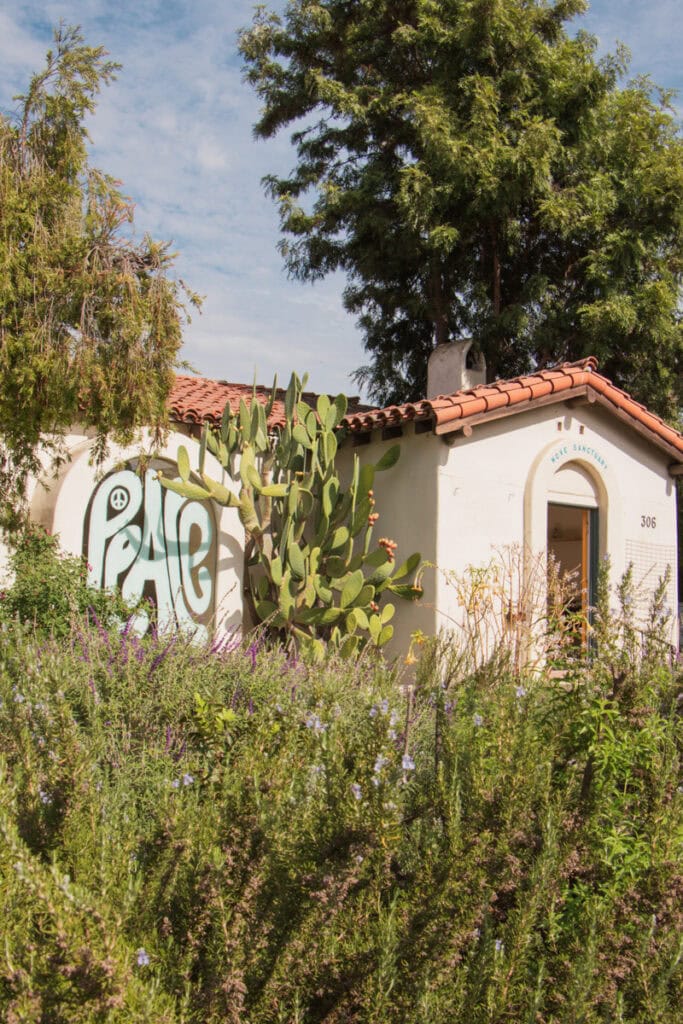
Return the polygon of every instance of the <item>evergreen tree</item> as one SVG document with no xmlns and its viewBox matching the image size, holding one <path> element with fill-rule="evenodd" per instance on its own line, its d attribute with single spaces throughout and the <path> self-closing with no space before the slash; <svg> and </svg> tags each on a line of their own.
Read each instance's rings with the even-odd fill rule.
<svg viewBox="0 0 683 1024">
<path fill-rule="evenodd" d="M 356 373 L 376 401 L 406 400 L 425 393 L 427 359 L 434 343 L 472 335 L 484 351 L 492 376 L 515 374 L 536 366 L 595 353 L 604 372 L 666 416 L 675 416 L 681 403 L 680 359 L 682 338 L 679 305 L 683 256 L 683 144 L 669 106 L 670 96 L 643 79 L 618 87 L 628 65 L 624 51 L 598 61 L 595 40 L 584 32 L 569 36 L 565 24 L 587 8 L 586 0 L 290 0 L 283 18 L 260 8 L 240 40 L 247 76 L 264 104 L 254 132 L 265 139 L 291 124 L 298 162 L 289 176 L 266 178 L 267 190 L 279 204 L 286 266 L 294 276 L 311 281 L 339 268 L 346 272 L 345 306 L 357 316 L 371 362 Z"/>
<path fill-rule="evenodd" d="M 101 451 L 108 435 L 126 440 L 139 425 L 164 425 L 165 406 L 179 352 L 185 299 L 197 300 L 167 276 L 173 260 L 167 246 L 147 237 L 135 244 L 126 229 L 132 221 L 133 206 L 112 178 L 89 165 L 84 120 L 93 110 L 100 87 L 110 82 L 117 69 L 103 49 L 86 46 L 78 29 L 59 27 L 44 70 L 33 77 L 15 116 L 0 115 L 0 477 L 5 525 L 15 510 L 28 472 L 36 470 L 39 447 L 60 456 L 60 435 L 73 422 L 94 428 Z"/>
</svg>

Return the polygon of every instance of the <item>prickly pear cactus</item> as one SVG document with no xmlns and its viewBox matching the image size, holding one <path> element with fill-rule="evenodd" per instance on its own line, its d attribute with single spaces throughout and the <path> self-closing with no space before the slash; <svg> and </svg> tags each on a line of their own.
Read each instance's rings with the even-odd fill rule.
<svg viewBox="0 0 683 1024">
<path fill-rule="evenodd" d="M 382 537 L 374 547 L 372 541 L 378 518 L 373 489 L 376 474 L 394 467 L 401 453 L 398 445 L 389 448 L 377 463 L 361 465 L 355 456 L 350 484 L 344 490 L 336 468 L 338 433 L 347 408 L 346 396 L 319 396 L 315 410 L 302 401 L 303 381 L 293 374 L 285 395 L 285 425 L 274 438 L 268 435 L 267 421 L 276 397 L 276 381 L 267 405 L 260 404 L 254 393 L 250 407 L 241 399 L 238 411 L 226 405 L 219 430 L 204 425 L 200 447 L 198 473 L 203 485 L 193 482 L 187 450 L 181 447 L 178 458 L 179 481 L 159 477 L 163 485 L 187 497 L 215 500 L 219 505 L 236 507 L 245 530 L 248 588 L 254 617 L 320 656 L 327 641 L 348 655 L 368 643 L 380 648 L 393 636 L 394 605 L 386 600 L 388 594 L 413 600 L 421 595 L 421 587 L 413 580 L 421 557 L 416 553 L 397 567 L 395 541 Z M 215 456 L 235 486 L 232 490 L 207 476 L 204 465 L 207 449 Z"/>
</svg>

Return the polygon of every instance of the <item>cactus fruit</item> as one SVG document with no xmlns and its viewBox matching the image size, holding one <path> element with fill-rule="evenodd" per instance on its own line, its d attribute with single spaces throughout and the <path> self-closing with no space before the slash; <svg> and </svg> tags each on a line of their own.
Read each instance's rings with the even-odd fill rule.
<svg viewBox="0 0 683 1024">
<path fill-rule="evenodd" d="M 388 593 L 411 600 L 421 596 L 421 586 L 414 579 L 421 557 L 417 553 L 395 568 L 396 542 L 384 536 L 373 550 L 372 533 L 378 519 L 373 488 L 376 473 L 392 468 L 401 454 L 398 444 L 388 449 L 377 463 L 361 465 L 355 455 L 350 486 L 344 490 L 334 462 L 348 400 L 342 394 L 331 400 L 325 395 L 318 396 L 315 410 L 301 400 L 305 382 L 293 374 L 285 395 L 285 425 L 273 436 L 269 436 L 267 423 L 276 397 L 276 381 L 266 406 L 257 401 L 255 390 L 249 408 L 242 399 L 235 413 L 227 403 L 219 429 L 204 424 L 200 446 L 198 475 L 204 485 L 191 481 L 188 452 L 181 447 L 178 458 L 179 479 L 171 480 L 159 475 L 162 485 L 186 497 L 214 499 L 219 505 L 236 507 L 246 535 L 247 593 L 255 619 L 319 656 L 328 642 L 347 656 L 369 643 L 380 648 L 392 637 L 394 605 L 381 602 Z M 208 448 L 237 488 L 232 490 L 208 477 L 204 470 L 205 454 Z"/>
</svg>

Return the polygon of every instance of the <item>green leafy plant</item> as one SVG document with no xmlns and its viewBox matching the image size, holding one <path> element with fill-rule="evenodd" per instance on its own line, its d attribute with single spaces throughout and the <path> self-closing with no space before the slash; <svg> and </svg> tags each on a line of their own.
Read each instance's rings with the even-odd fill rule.
<svg viewBox="0 0 683 1024">
<path fill-rule="evenodd" d="M 201 440 L 198 469 L 202 484 L 192 481 L 188 451 L 182 446 L 178 456 L 179 481 L 160 477 L 162 484 L 184 496 L 199 499 L 212 498 L 221 505 L 237 508 L 247 536 L 248 586 L 256 621 L 265 622 L 321 658 L 325 639 L 348 655 L 369 643 L 379 648 L 392 639 L 394 604 L 382 600 L 389 594 L 410 600 L 421 596 L 421 586 L 413 580 L 421 558 L 417 552 L 396 566 L 396 542 L 384 536 L 372 547 L 373 530 L 378 519 L 373 488 L 376 474 L 394 467 L 401 453 L 398 445 L 390 447 L 376 463 L 361 466 L 356 455 L 348 488 L 343 486 L 336 464 L 339 431 L 347 408 L 346 396 L 318 396 L 315 409 L 301 399 L 305 381 L 293 373 L 284 398 L 285 423 L 275 438 L 269 436 L 268 421 L 277 393 L 275 383 L 266 406 L 257 401 L 254 393 L 250 407 L 243 399 L 235 413 L 227 403 L 219 430 L 205 425 Z M 232 481 L 240 486 L 236 492 L 210 478 L 204 470 L 207 450 L 213 453 Z"/>
<path fill-rule="evenodd" d="M 10 567 L 13 578 L 11 585 L 0 593 L 0 620 L 18 619 L 22 622 L 33 625 L 39 634 L 63 637 L 70 631 L 72 618 L 90 613 L 102 626 L 120 620 L 131 612 L 118 594 L 94 588 L 87 584 L 87 566 L 83 559 L 60 553 L 58 538 L 36 525 L 27 528 L 18 538 L 10 560 Z"/>
<path fill-rule="evenodd" d="M 1 631 L 0 662 L 0 1020 L 21 1024 L 319 1024 L 607 1024 L 679 1024 L 683 992 L 683 798 L 681 788 L 680 671 L 665 661 L 623 660 L 618 687 L 600 653 L 577 669 L 570 686 L 542 667 L 514 672 L 512 660 L 464 661 L 457 637 L 413 638 L 414 683 L 402 687 L 384 659 L 327 657 L 313 667 L 257 634 L 240 643 L 225 636 L 204 649 L 180 635 L 136 635 L 132 627 L 106 629 L 82 622 L 57 642 L 11 622 Z"/>
</svg>

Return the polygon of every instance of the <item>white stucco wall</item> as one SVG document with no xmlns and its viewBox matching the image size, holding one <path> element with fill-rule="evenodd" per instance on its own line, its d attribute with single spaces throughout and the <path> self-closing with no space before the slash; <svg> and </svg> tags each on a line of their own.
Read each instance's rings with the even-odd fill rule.
<svg viewBox="0 0 683 1024">
<path fill-rule="evenodd" d="M 340 449 L 338 458 L 341 472 L 348 476 L 353 457 L 357 455 L 361 463 L 377 462 L 389 447 L 398 444 L 401 449 L 400 459 L 393 469 L 376 474 L 374 487 L 376 502 L 375 510 L 380 516 L 373 533 L 373 548 L 382 536 L 397 541 L 396 567 L 414 552 L 419 552 L 423 560 L 432 564 L 436 561 L 437 541 L 435 528 L 439 467 L 439 460 L 446 457 L 448 450 L 429 433 L 415 435 L 413 425 L 408 425 L 402 438 L 382 441 L 379 432 L 373 434 L 371 443 L 354 446 L 348 444 Z M 423 575 L 424 595 L 418 603 L 398 598 L 389 598 L 397 609 L 393 620 L 395 635 L 388 649 L 392 655 L 399 656 L 407 653 L 411 632 L 421 629 L 426 633 L 433 633 L 436 605 L 436 573 L 430 568 Z"/>
<path fill-rule="evenodd" d="M 391 445 L 400 444 L 401 458 L 394 468 L 375 477 L 376 512 L 380 514 L 373 539 L 387 536 L 398 542 L 397 565 L 416 550 L 429 565 L 423 574 L 424 596 L 417 604 L 396 598 L 395 636 L 388 653 L 400 657 L 406 654 L 413 630 L 432 634 L 461 622 L 462 612 L 449 573 L 464 574 L 469 566 L 486 567 L 500 550 L 517 546 L 530 566 L 536 553 L 544 577 L 548 501 L 598 507 L 600 558 L 609 552 L 615 582 L 632 561 L 642 595 L 641 614 L 667 563 L 672 567 L 669 606 L 676 609 L 676 490 L 668 471 L 669 457 L 596 404 L 570 408 L 560 403 L 475 426 L 469 438 L 458 432 L 439 439 L 430 432 L 416 434 L 412 423 L 405 426 L 402 438 L 383 440 L 377 431 L 369 444 L 345 444 L 338 453 L 341 476 L 350 474 L 354 455 L 363 463 L 378 460 Z M 74 431 L 67 439 L 72 458 L 55 477 L 35 485 L 30 495 L 32 517 L 58 536 L 65 551 L 83 555 L 87 508 L 103 477 L 138 456 L 144 443 L 112 450 L 104 466 L 97 471 L 89 464 L 91 439 Z M 243 565 L 243 533 L 236 510 L 214 507 L 217 532 L 215 565 L 208 566 L 209 555 L 196 555 L 192 571 L 196 590 L 202 590 L 201 573 L 211 572 L 215 581 L 215 628 L 221 631 L 239 627 L 242 617 Z M 161 457 L 175 463 L 180 443 L 189 448 L 191 465 L 196 467 L 198 443 L 179 429 L 171 432 Z M 219 464 L 207 454 L 207 472 L 217 480 L 223 479 Z M 165 538 L 147 537 L 152 563 Z M 118 557 L 126 562 L 128 541 L 118 537 Z M 111 525 L 114 513 L 108 506 L 103 520 Z M 146 570 L 137 568 L 138 582 Z M 4 552 L 0 546 L 0 576 Z"/>
<path fill-rule="evenodd" d="M 507 563 L 513 573 L 535 567 L 538 594 L 544 589 L 548 501 L 599 508 L 599 557 L 610 554 L 613 582 L 618 581 L 631 561 L 642 598 L 639 610 L 643 615 L 659 577 L 669 563 L 672 573 L 668 599 L 671 609 L 677 608 L 676 583 L 677 551 L 675 486 L 668 472 L 670 458 L 599 406 L 584 405 L 571 409 L 560 403 L 475 426 L 469 438 L 458 432 L 441 439 L 429 433 L 415 435 L 412 424 L 400 439 L 380 442 L 378 432 L 370 444 L 341 450 L 347 461 L 354 451 L 362 460 L 375 461 L 390 444 L 400 443 L 402 456 L 394 471 L 377 476 L 376 495 L 381 516 L 375 536 L 389 536 L 400 542 L 399 561 L 414 550 L 439 568 L 424 571 L 425 596 L 417 606 L 397 600 L 396 635 L 389 650 L 396 657 L 406 653 L 411 632 L 419 628 L 432 635 L 442 628 L 458 630 L 463 614 L 451 576 L 465 574 L 470 566 L 482 568 L 494 561 Z"/>
<path fill-rule="evenodd" d="M 613 581 L 619 580 L 630 562 L 645 605 L 668 563 L 672 574 L 668 598 L 671 609 L 676 609 L 677 538 L 676 533 L 676 491 L 667 467 L 671 459 L 600 407 L 553 405 L 475 426 L 469 439 L 458 432 L 450 436 L 448 455 L 440 469 L 437 529 L 437 561 L 440 567 L 462 573 L 468 565 L 485 565 L 502 545 L 523 545 L 528 554 L 546 551 L 547 501 L 557 501 L 558 469 L 575 463 L 592 482 L 599 507 L 599 554 L 610 555 Z M 441 575 L 437 584 L 438 625 L 446 625 L 459 615 L 452 588 Z M 576 505 L 594 505 L 577 481 Z"/>
<path fill-rule="evenodd" d="M 125 503 L 137 501 L 139 526 L 126 525 L 125 509 L 121 512 L 119 537 L 112 532 L 115 518 L 110 496 L 106 496 L 99 510 L 104 522 L 99 532 L 101 556 L 110 560 L 109 574 L 121 566 L 124 596 L 134 597 L 141 586 L 155 590 L 154 579 L 174 604 L 182 590 L 185 595 L 183 609 L 188 627 L 196 609 L 203 609 L 200 616 L 206 632 L 236 630 L 242 621 L 243 531 L 235 509 L 223 509 L 211 501 L 212 515 L 195 502 L 186 510 L 181 499 L 174 499 L 166 518 L 154 512 L 161 508 L 161 491 L 152 468 L 148 473 L 144 486 L 130 474 L 121 476 Z M 96 468 L 91 463 L 92 438 L 76 431 L 65 438 L 70 457 L 56 475 L 47 472 L 42 481 L 32 483 L 29 493 L 31 517 L 58 537 L 63 551 L 95 560 L 88 550 L 98 531 L 86 529 L 88 507 L 101 482 L 113 472 L 124 470 L 126 463 L 151 450 L 150 438 L 145 436 L 126 449 L 113 445 L 104 464 Z M 170 431 L 165 446 L 157 454 L 160 459 L 176 464 L 179 445 L 187 447 L 192 468 L 198 465 L 198 442 L 177 429 Z M 224 475 L 218 462 L 207 452 L 206 472 L 220 482 Z M 104 581 L 104 565 L 93 565 L 89 575 L 95 585 Z M 184 520 L 188 543 L 183 547 L 174 535 Z M 203 552 L 202 524 L 211 533 L 210 550 Z M 111 553 L 110 546 L 115 540 L 120 551 Z M 140 557 L 135 560 L 133 547 L 140 547 Z M 0 551 L 0 558 L 6 562 L 6 552 Z M 126 595 L 126 579 L 132 592 Z M 172 477 L 170 468 L 164 472 Z"/>
</svg>

